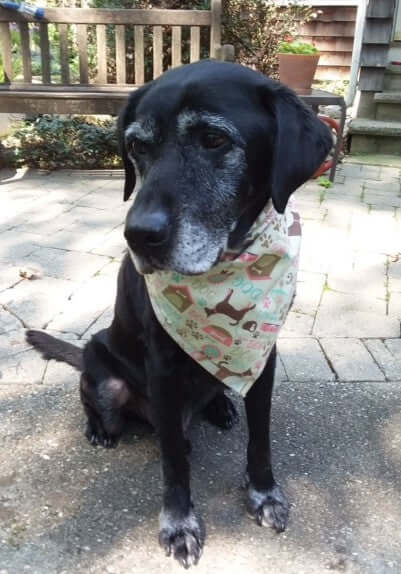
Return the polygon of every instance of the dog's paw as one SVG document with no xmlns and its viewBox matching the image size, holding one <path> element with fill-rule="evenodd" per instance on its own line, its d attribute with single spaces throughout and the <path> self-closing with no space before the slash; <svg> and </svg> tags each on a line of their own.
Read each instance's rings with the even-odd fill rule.
<svg viewBox="0 0 401 574">
<path fill-rule="evenodd" d="M 85 435 L 91 445 L 95 447 L 98 446 L 102 446 L 105 448 L 113 448 L 117 447 L 119 441 L 119 437 L 108 434 L 105 430 L 98 427 L 88 422 L 86 428 Z"/>
<path fill-rule="evenodd" d="M 265 490 L 256 490 L 250 483 L 247 488 L 247 505 L 248 511 L 251 517 L 256 519 L 257 523 L 262 526 L 266 526 L 271 528 L 278 532 L 284 531 L 287 525 L 289 512 L 289 504 L 285 494 L 278 485 L 274 485 L 271 489 Z"/>
<path fill-rule="evenodd" d="M 167 556 L 173 555 L 176 560 L 186 569 L 193 565 L 197 564 L 202 553 L 203 541 L 199 522 L 194 513 L 192 512 L 183 518 L 174 518 L 166 511 L 162 510 L 160 517 L 160 522 L 159 543 L 164 550 Z"/>
<path fill-rule="evenodd" d="M 238 422 L 239 418 L 236 408 L 230 399 L 224 393 L 218 393 L 204 409 L 204 414 L 207 420 L 216 426 L 220 428 L 228 430 L 235 424 Z"/>
</svg>

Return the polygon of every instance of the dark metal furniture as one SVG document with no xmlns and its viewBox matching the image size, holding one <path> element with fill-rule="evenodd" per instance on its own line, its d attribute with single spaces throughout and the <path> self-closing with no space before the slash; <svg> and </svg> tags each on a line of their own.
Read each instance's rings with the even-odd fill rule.
<svg viewBox="0 0 401 574">
<path fill-rule="evenodd" d="M 319 106 L 324 105 L 336 105 L 340 107 L 341 111 L 340 127 L 339 131 L 340 137 L 337 137 L 337 141 L 333 158 L 333 163 L 331 168 L 329 177 L 330 181 L 334 181 L 336 169 L 338 162 L 342 141 L 346 115 L 346 104 L 343 96 L 320 90 L 311 89 L 307 91 L 297 90 L 298 96 L 318 114 Z"/>
</svg>

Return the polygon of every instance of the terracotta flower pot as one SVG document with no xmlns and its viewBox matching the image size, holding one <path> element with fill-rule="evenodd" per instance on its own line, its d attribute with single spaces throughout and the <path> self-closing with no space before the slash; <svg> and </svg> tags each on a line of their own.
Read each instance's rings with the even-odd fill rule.
<svg viewBox="0 0 401 574">
<path fill-rule="evenodd" d="M 280 82 L 295 90 L 310 90 L 319 60 L 320 54 L 301 54 L 279 53 L 279 70 Z"/>
</svg>

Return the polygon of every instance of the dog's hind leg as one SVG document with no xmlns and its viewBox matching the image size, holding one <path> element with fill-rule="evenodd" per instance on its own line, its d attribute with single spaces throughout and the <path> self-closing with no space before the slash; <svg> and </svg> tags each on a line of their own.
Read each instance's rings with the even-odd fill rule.
<svg viewBox="0 0 401 574">
<path fill-rule="evenodd" d="M 206 406 L 203 410 L 203 414 L 207 420 L 216 426 L 223 429 L 230 429 L 239 419 L 237 411 L 231 400 L 222 392 L 218 392 L 215 396 Z"/>
<path fill-rule="evenodd" d="M 80 386 L 81 400 L 88 418 L 86 436 L 91 444 L 103 446 L 107 448 L 116 446 L 123 431 L 128 418 L 138 417 L 154 426 L 152 411 L 149 399 L 137 389 L 120 374 L 120 367 L 118 361 L 108 348 L 106 333 L 98 332 L 84 348 L 83 361 L 84 369 L 81 377 Z"/>
<path fill-rule="evenodd" d="M 116 446 L 124 428 L 124 406 L 129 402 L 130 394 L 127 386 L 124 381 L 113 376 L 109 373 L 105 372 L 105 377 L 95 380 L 92 375 L 88 373 L 81 374 L 80 387 L 81 400 L 87 416 L 87 422 L 86 435 L 90 443 L 95 446 L 100 445 L 108 448 Z"/>
</svg>

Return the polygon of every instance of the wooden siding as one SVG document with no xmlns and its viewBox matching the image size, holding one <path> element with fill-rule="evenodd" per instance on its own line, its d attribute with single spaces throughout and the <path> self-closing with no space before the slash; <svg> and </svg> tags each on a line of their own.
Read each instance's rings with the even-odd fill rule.
<svg viewBox="0 0 401 574">
<path fill-rule="evenodd" d="M 316 79 L 321 80 L 330 80 L 349 79 L 356 19 L 357 8 L 350 6 L 314 6 L 315 10 L 320 12 L 315 21 L 307 23 L 301 27 L 299 34 L 300 38 L 304 41 L 313 43 L 321 52 L 321 56 L 316 74 Z"/>
<path fill-rule="evenodd" d="M 305 41 L 313 42 L 321 52 L 316 78 L 322 80 L 349 79 L 350 67 L 351 63 L 357 8 L 349 6 L 317 6 L 313 7 L 320 12 L 316 20 L 305 24 L 300 31 L 300 35 Z M 395 6 L 395 0 L 370 0 L 367 11 L 361 57 L 361 69 L 359 87 L 362 91 L 374 91 L 382 89 L 384 70 L 387 64 L 387 55 L 392 31 Z"/>
</svg>

